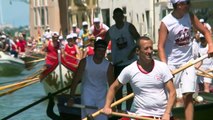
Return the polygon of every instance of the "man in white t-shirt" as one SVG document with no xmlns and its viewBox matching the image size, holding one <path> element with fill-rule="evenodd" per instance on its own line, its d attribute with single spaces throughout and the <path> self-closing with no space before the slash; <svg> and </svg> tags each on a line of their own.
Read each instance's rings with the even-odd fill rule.
<svg viewBox="0 0 213 120">
<path fill-rule="evenodd" d="M 172 107 L 175 101 L 176 93 L 175 88 L 172 81 L 173 76 L 170 71 L 166 63 L 160 62 L 162 61 L 155 60 L 152 58 L 153 48 L 153 42 L 150 38 L 143 36 L 137 41 L 137 45 L 136 52 L 139 57 L 139 59 L 131 64 L 124 68 L 118 77 L 115 81 L 110 87 L 107 94 L 106 101 L 103 111 L 105 114 L 109 115 L 112 111 L 111 107 L 110 106 L 117 91 L 121 86 L 128 83 L 129 82 L 133 90 L 134 95 L 133 110 L 137 115 L 149 118 L 154 118 L 166 120 L 170 120 Z M 167 93 L 168 90 L 168 95 Z"/>
<path fill-rule="evenodd" d="M 189 12 L 190 6 L 190 0 L 171 0 L 171 2 L 174 8 L 174 10 L 169 14 L 163 18 L 161 23 L 159 32 L 158 49 L 159 57 L 161 61 L 167 63 L 169 66 L 171 70 L 179 68 L 182 65 L 188 62 L 193 59 L 192 45 L 191 34 L 192 25 L 198 30 L 205 35 L 205 37 L 209 45 L 208 49 L 208 53 L 209 57 L 213 56 L 213 45 L 211 35 L 209 31 L 203 27 L 203 26 L 199 21 L 199 19 L 191 12 Z M 193 120 L 194 113 L 193 100 L 192 96 L 196 89 L 196 82 L 195 78 L 196 78 L 195 70 L 194 66 L 192 66 L 188 68 L 175 75 L 174 82 L 177 92 L 177 97 L 181 99 L 183 98 L 184 103 L 185 115 L 185 120 Z"/>
</svg>

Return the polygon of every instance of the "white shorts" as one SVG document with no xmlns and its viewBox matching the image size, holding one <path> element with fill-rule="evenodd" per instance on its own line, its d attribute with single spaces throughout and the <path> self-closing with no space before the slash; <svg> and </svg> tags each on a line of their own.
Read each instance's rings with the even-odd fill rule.
<svg viewBox="0 0 213 120">
<path fill-rule="evenodd" d="M 199 81 L 197 82 L 202 83 L 210 83 L 211 85 L 212 81 L 212 78 L 205 77 L 201 76 L 199 76 L 198 79 Z"/>
<path fill-rule="evenodd" d="M 177 94 L 177 97 L 182 97 L 182 94 L 185 93 L 195 92 L 196 90 L 196 83 L 197 85 L 196 78 L 195 67 L 193 66 L 190 67 L 174 75 L 176 77 L 173 80 L 173 82 L 175 86 Z M 172 70 L 178 69 L 181 66 L 173 65 L 169 65 L 169 68 Z"/>
</svg>

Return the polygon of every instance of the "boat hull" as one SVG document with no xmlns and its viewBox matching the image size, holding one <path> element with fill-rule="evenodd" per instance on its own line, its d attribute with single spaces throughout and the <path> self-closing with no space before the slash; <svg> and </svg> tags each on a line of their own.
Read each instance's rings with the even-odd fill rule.
<svg viewBox="0 0 213 120">
<path fill-rule="evenodd" d="M 73 79 L 74 72 L 69 69 L 62 64 L 60 65 L 55 65 L 57 66 L 52 68 L 46 72 L 44 70 L 42 77 L 41 76 L 41 81 L 44 87 L 44 89 L 47 94 L 49 93 L 53 93 L 71 84 L 71 83 Z M 80 94 L 80 85 L 77 87 L 76 94 Z M 60 94 L 69 94 L 70 92 L 69 88 L 68 90 L 67 90 Z M 60 67 L 61 66 L 61 69 Z"/>
<path fill-rule="evenodd" d="M 198 95 L 202 96 L 207 103 L 201 104 L 197 104 L 195 105 L 194 120 L 212 120 L 213 102 L 213 94 L 209 93 L 201 93 Z M 81 118 L 81 114 L 80 116 L 81 111 L 80 108 L 67 107 L 63 104 L 66 103 L 68 99 L 68 97 L 66 96 L 61 96 L 59 97 L 58 98 L 58 107 L 60 114 L 62 118 L 66 118 L 67 117 L 72 118 L 72 116 L 74 116 L 76 120 L 80 120 Z M 184 108 L 182 107 L 175 107 L 177 108 L 173 108 L 172 113 L 173 111 L 174 118 L 177 120 L 184 120 Z M 76 97 L 75 102 L 76 103 L 80 104 L 80 97 Z M 109 119 L 111 120 L 116 120 L 119 118 L 114 116 Z M 77 118 L 75 117 L 78 116 Z"/>
<path fill-rule="evenodd" d="M 0 76 L 14 76 L 20 74 L 25 68 L 25 66 L 24 61 L 18 58 L 15 58 L 2 52 L 0 52 Z"/>
</svg>

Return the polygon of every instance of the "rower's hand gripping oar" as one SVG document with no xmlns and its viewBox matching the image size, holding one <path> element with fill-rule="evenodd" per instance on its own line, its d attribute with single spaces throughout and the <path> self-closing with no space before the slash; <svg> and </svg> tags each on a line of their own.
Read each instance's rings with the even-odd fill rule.
<svg viewBox="0 0 213 120">
<path fill-rule="evenodd" d="M 202 56 L 199 58 L 195 60 L 188 63 L 187 63 L 179 68 L 177 69 L 172 71 L 173 76 L 174 75 L 182 71 L 183 70 L 184 70 L 189 67 L 199 62 L 208 57 L 207 53 L 206 55 Z M 124 101 L 125 101 L 133 97 L 135 95 L 132 93 L 130 94 L 111 104 L 111 107 L 113 107 L 123 102 Z M 91 118 L 91 117 L 95 117 L 102 113 L 103 109 L 101 109 L 96 112 L 88 116 Z M 89 117 L 82 119 L 84 120 L 89 120 L 87 118 Z"/>
</svg>

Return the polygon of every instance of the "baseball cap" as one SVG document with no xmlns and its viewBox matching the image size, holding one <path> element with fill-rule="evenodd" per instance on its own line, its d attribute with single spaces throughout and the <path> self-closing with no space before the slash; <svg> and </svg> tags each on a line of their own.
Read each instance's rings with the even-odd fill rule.
<svg viewBox="0 0 213 120">
<path fill-rule="evenodd" d="M 72 39 L 73 38 L 72 34 L 70 34 L 66 36 L 66 39 Z"/>
<path fill-rule="evenodd" d="M 76 24 L 72 24 L 72 27 L 77 27 L 77 25 Z"/>
<path fill-rule="evenodd" d="M 63 36 L 59 36 L 59 39 L 62 40 L 63 38 Z"/>
<path fill-rule="evenodd" d="M 1 38 L 4 39 L 6 38 L 6 35 L 1 35 Z"/>
<path fill-rule="evenodd" d="M 204 35 L 200 33 L 199 36 L 200 38 L 204 38 Z"/>
<path fill-rule="evenodd" d="M 52 37 L 59 37 L 59 33 L 57 32 L 53 32 L 52 35 Z"/>
<path fill-rule="evenodd" d="M 172 4 L 173 4 L 180 2 L 184 2 L 189 0 L 170 0 Z"/>
<path fill-rule="evenodd" d="M 201 18 L 199 21 L 202 23 L 204 22 L 204 19 Z"/>
<path fill-rule="evenodd" d="M 100 22 L 100 19 L 98 18 L 94 18 L 94 23 L 96 23 Z"/>
<path fill-rule="evenodd" d="M 97 40 L 99 41 L 95 41 L 94 45 L 94 49 L 101 48 L 102 48 L 106 49 L 107 47 L 107 42 L 104 40 Z"/>
<path fill-rule="evenodd" d="M 72 33 L 73 38 L 77 37 L 76 38 L 79 36 L 76 34 L 76 33 Z"/>
<path fill-rule="evenodd" d="M 85 21 L 81 24 L 84 26 L 88 25 L 89 24 Z"/>
</svg>

